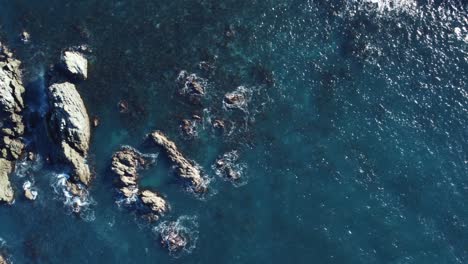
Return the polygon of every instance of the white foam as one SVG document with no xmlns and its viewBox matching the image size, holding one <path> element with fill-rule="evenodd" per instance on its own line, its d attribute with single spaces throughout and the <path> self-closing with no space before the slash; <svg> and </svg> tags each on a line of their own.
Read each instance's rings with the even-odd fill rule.
<svg viewBox="0 0 468 264">
<path fill-rule="evenodd" d="M 30 192 L 32 196 L 32 200 L 36 200 L 36 199 L 38 195 L 38 191 L 33 187 L 33 183 L 30 181 L 28 180 L 23 183 L 23 187 L 22 185 L 24 191 L 28 191 Z"/>
<path fill-rule="evenodd" d="M 235 187 L 239 187 L 247 184 L 248 180 L 246 172 L 247 168 L 247 163 L 238 162 L 239 158 L 239 153 L 236 149 L 231 151 L 224 154 L 216 160 L 218 161 L 222 160 L 223 165 L 221 166 L 216 163 L 212 165 L 212 168 L 215 172 L 215 174 L 223 179 L 231 182 Z M 233 179 L 229 178 L 226 174 L 226 169 L 230 169 L 237 173 L 239 177 L 238 179 Z"/>
<path fill-rule="evenodd" d="M 368 7 L 374 10 L 382 13 L 392 11 L 408 11 L 413 9 L 417 7 L 417 2 L 414 0 L 361 0 L 363 1 L 358 0 L 354 2 L 361 2 L 367 6 L 365 7 Z"/>
<path fill-rule="evenodd" d="M 196 216 L 181 216 L 175 221 L 165 221 L 161 222 L 158 226 L 154 227 L 153 232 L 159 236 L 162 241 L 164 241 L 169 237 L 171 233 L 175 233 L 183 237 L 187 240 L 187 244 L 179 251 L 170 251 L 169 254 L 175 257 L 179 257 L 185 254 L 189 254 L 195 249 L 199 234 L 198 229 L 198 224 Z"/>
<path fill-rule="evenodd" d="M 67 185 L 67 181 L 69 180 L 70 176 L 65 173 L 54 173 L 52 183 L 52 187 L 57 195 L 58 199 L 62 200 L 64 205 L 70 213 L 75 213 L 79 214 L 82 219 L 86 221 L 92 221 L 96 218 L 94 212 L 90 207 L 96 203 L 89 194 L 88 190 L 81 184 L 77 183 L 78 188 L 82 191 L 82 196 L 75 195 L 70 191 Z"/>
</svg>

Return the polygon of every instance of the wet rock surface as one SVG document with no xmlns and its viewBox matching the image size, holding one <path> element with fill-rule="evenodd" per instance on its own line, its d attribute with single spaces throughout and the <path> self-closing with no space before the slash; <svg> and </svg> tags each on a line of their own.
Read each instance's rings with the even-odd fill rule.
<svg viewBox="0 0 468 264">
<path fill-rule="evenodd" d="M 20 67 L 21 62 L 13 58 L 13 54 L 4 46 L 0 42 L 0 133 L 0 201 L 11 203 L 15 197 L 9 180 L 9 175 L 13 169 L 13 162 L 19 158 L 23 151 L 24 145 L 22 138 L 24 131 L 24 126 L 22 114 L 24 107 L 23 96 L 25 89 L 22 83 Z"/>
<path fill-rule="evenodd" d="M 85 58 L 83 54 L 77 51 L 64 51 L 61 58 L 61 62 L 63 67 L 67 74 L 71 76 L 79 79 L 86 80 L 88 76 L 88 62 L 86 58 Z"/>
<path fill-rule="evenodd" d="M 184 156 L 178 149 L 174 142 L 170 141 L 161 131 L 156 131 L 148 135 L 148 138 L 151 142 L 160 147 L 164 150 L 168 157 L 175 166 L 177 175 L 188 182 L 193 190 L 198 193 L 204 193 L 207 189 L 207 182 L 202 176 L 200 168 L 193 162 L 184 157 Z"/>
<path fill-rule="evenodd" d="M 51 105 L 49 120 L 48 118 L 49 131 L 59 150 L 59 159 L 69 165 L 72 169 L 74 181 L 79 181 L 86 185 L 90 185 L 91 177 L 90 170 L 86 162 L 86 157 L 89 149 L 90 133 L 90 123 L 86 108 L 75 86 L 71 83 L 67 82 L 53 84 L 48 87 L 50 107 Z"/>
</svg>

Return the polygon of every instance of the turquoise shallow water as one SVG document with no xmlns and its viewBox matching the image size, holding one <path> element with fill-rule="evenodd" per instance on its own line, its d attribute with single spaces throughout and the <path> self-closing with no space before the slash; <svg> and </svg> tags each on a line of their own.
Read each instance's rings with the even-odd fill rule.
<svg viewBox="0 0 468 264">
<path fill-rule="evenodd" d="M 96 175 L 90 194 L 94 202 L 82 216 L 72 214 L 51 186 L 57 173 L 64 172 L 60 167 L 24 165 L 32 172 L 11 176 L 19 195 L 24 179 L 33 178 L 39 190 L 39 199 L 31 204 L 18 195 L 14 206 L 0 206 L 0 234 L 2 249 L 14 263 L 411 263 L 466 263 L 468 259 L 468 209 L 465 204 L 468 196 L 467 138 L 468 134 L 467 50 L 468 36 L 467 4 L 463 1 L 183 1 L 136 1 L 0 0 L 0 36 L 23 62 L 31 115 L 40 115 L 44 84 L 41 76 L 58 58 L 64 48 L 84 44 L 91 47 L 89 79 L 77 85 L 91 116 L 99 116 L 100 126 L 94 129 L 89 161 Z M 144 135 L 155 129 L 163 130 L 187 156 L 197 161 L 212 179 L 210 195 L 201 200 L 184 191 L 172 176 L 168 161 L 160 154 L 156 166 L 145 172 L 142 184 L 156 189 L 167 197 L 173 210 L 160 221 L 189 218 L 196 243 L 190 253 L 172 257 L 160 246 L 153 228 L 159 224 L 147 224 L 130 211 L 117 206 L 112 176 L 108 172 L 110 157 L 122 145 L 130 145 L 146 152 L 158 152 L 141 145 Z M 241 164 L 245 164 L 245 184 L 237 187 L 215 175 L 211 167 L 217 156 L 232 150 L 239 150 Z M 177 76 L 182 69 L 207 80 L 207 96 L 196 106 L 178 94 Z M 230 120 L 228 133 L 220 136 L 208 126 L 200 126 L 198 137 L 189 140 L 180 133 L 180 121 L 193 115 Z M 251 99 L 245 111 L 225 109 L 222 102 L 224 94 L 241 86 L 251 90 Z M 47 153 L 47 142 L 41 141 L 41 121 L 29 127 L 31 147 Z M 31 33 L 31 43 L 24 45 L 17 38 L 22 29 Z M 122 98 L 129 102 L 129 113 L 120 114 L 117 105 Z M 198 65 L 207 61 L 215 68 L 204 70 Z"/>
</svg>

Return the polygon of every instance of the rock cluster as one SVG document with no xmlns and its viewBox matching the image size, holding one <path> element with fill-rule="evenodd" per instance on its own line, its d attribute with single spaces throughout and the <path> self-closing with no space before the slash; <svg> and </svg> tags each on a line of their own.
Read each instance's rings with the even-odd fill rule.
<svg viewBox="0 0 468 264">
<path fill-rule="evenodd" d="M 199 168 L 194 162 L 190 161 L 181 154 L 178 149 L 174 142 L 170 141 L 161 131 L 156 131 L 148 135 L 149 140 L 153 143 L 162 148 L 166 153 L 168 157 L 175 166 L 177 175 L 190 183 L 191 187 L 194 191 L 198 193 L 202 193 L 206 191 L 207 187 L 207 182 L 202 176 L 201 170 Z"/>
<path fill-rule="evenodd" d="M 119 184 L 121 193 L 127 198 L 131 199 L 137 197 L 141 200 L 141 202 L 149 208 L 156 217 L 152 217 L 152 219 L 156 219 L 161 215 L 165 214 L 168 210 L 168 205 L 162 197 L 156 193 L 149 190 L 139 190 L 138 182 L 139 176 L 138 171 L 142 168 L 146 167 L 151 161 L 133 148 L 127 147 L 122 147 L 119 151 L 114 154 L 112 158 L 111 169 L 112 172 L 119 177 Z"/>
<path fill-rule="evenodd" d="M 12 163 L 19 158 L 23 151 L 24 145 L 22 141 L 22 137 L 24 132 L 24 125 L 22 116 L 22 112 L 24 108 L 23 95 L 25 91 L 21 78 L 20 62 L 12 57 L 12 53 L 4 46 L 0 42 L 0 133 L 0 201 L 11 203 L 14 200 L 13 193 L 9 179 L 9 175 L 12 171 L 14 167 Z"/>
</svg>

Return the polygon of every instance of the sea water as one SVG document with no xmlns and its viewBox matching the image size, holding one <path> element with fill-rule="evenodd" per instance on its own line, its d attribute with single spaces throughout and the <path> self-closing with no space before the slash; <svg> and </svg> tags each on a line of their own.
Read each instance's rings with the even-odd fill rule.
<svg viewBox="0 0 468 264">
<path fill-rule="evenodd" d="M 87 45 L 89 62 L 89 79 L 77 85 L 90 115 L 100 120 L 100 125 L 93 130 L 89 161 L 95 176 L 87 197 L 84 213 L 70 211 L 69 198 L 59 183 L 68 176 L 66 168 L 44 162 L 46 157 L 40 155 L 39 162 L 21 161 L 11 178 L 16 191 L 15 204 L 0 206 L 0 249 L 14 263 L 408 263 L 466 263 L 468 239 L 468 169 L 467 165 L 468 109 L 467 75 L 468 19 L 466 1 L 406 0 L 300 0 L 278 1 L 205 0 L 201 1 L 21 0 L 0 0 L 0 37 L 22 62 L 28 101 L 28 145 L 40 153 L 46 153 L 49 145 L 43 121 L 47 107 L 44 74 L 60 58 L 60 52 L 69 47 Z M 110 157 L 123 145 L 129 145 L 144 153 L 158 155 L 157 162 L 142 174 L 141 184 L 164 195 L 172 210 L 156 223 L 147 223 L 128 207 L 119 205 L 114 178 L 109 172 Z M 161 130 L 174 140 L 183 153 L 202 167 L 210 182 L 208 196 L 197 197 L 183 188 L 174 176 L 170 163 L 158 150 L 142 145 L 144 136 L 155 129 Z M 158 235 L 171 221 L 180 224 L 192 237 L 190 245 L 182 254 L 170 254 L 160 244 Z M 181 93 L 177 79 L 181 71 L 195 74 L 206 83 L 206 95 L 195 103 Z M 242 169 L 242 185 L 228 180 L 213 166 L 218 158 L 233 152 L 237 153 L 236 166 Z M 244 91 L 248 100 L 241 108 L 225 107 L 224 94 Z M 194 137 L 187 137 L 180 130 L 181 120 L 201 115 Z M 37 193 L 34 203 L 23 198 L 23 185 L 27 180 Z M 211 120 L 224 119 L 226 127 L 223 133 L 213 129 Z M 32 37 L 28 44 L 21 43 L 18 36 L 25 29 Z M 118 104 L 122 100 L 128 101 L 128 111 L 120 114 Z"/>
</svg>

